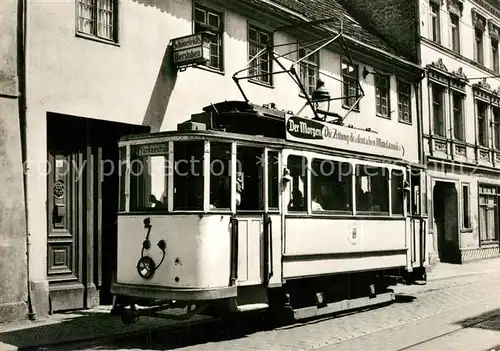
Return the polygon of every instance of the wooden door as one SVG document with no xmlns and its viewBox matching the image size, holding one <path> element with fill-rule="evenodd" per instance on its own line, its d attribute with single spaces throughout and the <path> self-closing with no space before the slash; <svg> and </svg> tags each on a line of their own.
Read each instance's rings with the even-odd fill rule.
<svg viewBox="0 0 500 351">
<path fill-rule="evenodd" d="M 93 283 L 92 260 L 91 255 L 93 236 L 93 218 L 92 211 L 93 191 L 93 159 L 89 148 L 60 148 L 48 150 L 47 195 L 48 235 L 47 240 L 47 272 L 50 290 L 52 311 L 58 311 L 92 307 L 96 305 L 96 289 Z"/>
</svg>

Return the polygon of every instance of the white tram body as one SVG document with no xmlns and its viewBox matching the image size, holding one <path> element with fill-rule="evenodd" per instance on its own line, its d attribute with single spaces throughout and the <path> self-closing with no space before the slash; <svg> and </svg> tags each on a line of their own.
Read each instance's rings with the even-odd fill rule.
<svg viewBox="0 0 500 351">
<path fill-rule="evenodd" d="M 178 131 L 125 137 L 120 143 L 122 172 L 120 210 L 118 216 L 117 274 L 111 288 L 123 310 L 139 301 L 153 308 L 194 305 L 211 314 L 279 307 L 293 310 L 298 317 L 391 301 L 393 297 L 387 287 L 397 281 L 409 284 L 426 279 L 425 218 L 414 214 L 413 205 L 418 202 L 419 188 L 425 181 L 424 171 L 412 168 L 401 159 L 350 151 L 348 147 L 342 150 L 311 142 L 302 143 L 288 136 L 289 118 L 284 112 L 240 102 L 227 102 L 214 105 L 179 126 Z M 349 133 L 353 128 L 334 126 L 339 133 Z M 329 126 L 314 121 L 326 136 Z M 358 131 L 367 141 L 374 132 Z M 316 133 L 303 125 L 303 133 Z"/>
</svg>

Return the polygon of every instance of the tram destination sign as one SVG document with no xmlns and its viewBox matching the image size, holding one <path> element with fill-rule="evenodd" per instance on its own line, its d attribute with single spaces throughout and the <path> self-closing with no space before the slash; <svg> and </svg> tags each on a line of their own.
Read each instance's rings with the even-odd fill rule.
<svg viewBox="0 0 500 351">
<path fill-rule="evenodd" d="M 388 157 L 400 158 L 404 156 L 404 147 L 400 142 L 388 140 L 378 134 L 368 131 L 351 128 L 294 116 L 286 116 L 286 140 L 295 141 L 339 149 L 378 155 Z"/>
<path fill-rule="evenodd" d="M 181 67 L 194 64 L 199 64 L 203 65 L 210 60 L 210 33 L 205 32 L 195 34 L 178 38 L 172 39 L 171 44 L 173 51 L 173 62 L 177 67 Z"/>
</svg>

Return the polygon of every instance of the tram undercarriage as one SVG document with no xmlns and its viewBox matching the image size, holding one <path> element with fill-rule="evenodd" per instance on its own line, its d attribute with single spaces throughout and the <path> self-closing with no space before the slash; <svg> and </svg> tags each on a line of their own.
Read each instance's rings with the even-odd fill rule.
<svg viewBox="0 0 500 351">
<path fill-rule="evenodd" d="M 280 287 L 270 288 L 259 286 L 237 287 L 237 296 L 221 299 L 198 301 L 167 300 L 129 297 L 122 295 L 116 295 L 111 315 L 120 316 L 124 324 L 136 323 L 141 316 L 178 320 L 187 320 L 198 314 L 224 318 L 233 314 L 260 310 L 265 311 L 273 322 L 290 323 L 311 318 L 370 308 L 386 306 L 392 303 L 396 297 L 391 287 L 399 283 L 410 284 L 425 284 L 426 279 L 425 270 L 418 270 L 408 273 L 401 269 L 390 270 L 344 274 L 330 276 L 296 279 L 288 281 Z M 176 313 L 168 313 L 174 309 Z M 127 290 L 122 287 L 121 291 Z"/>
</svg>

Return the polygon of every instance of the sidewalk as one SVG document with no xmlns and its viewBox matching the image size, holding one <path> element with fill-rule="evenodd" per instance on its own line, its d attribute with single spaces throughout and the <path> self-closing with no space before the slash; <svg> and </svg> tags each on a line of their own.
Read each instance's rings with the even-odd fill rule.
<svg viewBox="0 0 500 351">
<path fill-rule="evenodd" d="M 427 273 L 427 279 L 429 282 L 432 281 L 446 279 L 463 276 L 496 272 L 500 274 L 500 258 L 494 258 L 490 259 L 486 259 L 477 261 L 473 261 L 466 263 L 462 264 L 458 264 L 438 263 L 436 266 L 432 267 L 431 271 Z"/>
<path fill-rule="evenodd" d="M 69 342 L 87 341 L 97 339 L 107 339 L 122 335 L 143 332 L 147 330 L 171 329 L 181 325 L 202 323 L 213 319 L 202 316 L 197 316 L 188 321 L 177 321 L 155 318 L 141 317 L 137 323 L 125 326 L 119 317 L 114 317 L 109 315 L 110 306 L 103 306 L 96 309 L 55 314 L 46 319 L 37 320 L 33 322 L 29 320 L 12 323 L 0 324 L 0 351 L 24 349 L 40 349 L 35 347 L 41 345 L 59 344 Z M 428 282 L 468 275 L 475 275 L 496 272 L 500 273 L 500 258 L 495 258 L 458 265 L 454 265 L 441 263 L 434 267 L 428 275 Z"/>
</svg>

